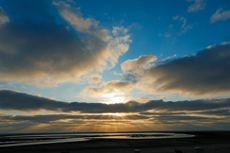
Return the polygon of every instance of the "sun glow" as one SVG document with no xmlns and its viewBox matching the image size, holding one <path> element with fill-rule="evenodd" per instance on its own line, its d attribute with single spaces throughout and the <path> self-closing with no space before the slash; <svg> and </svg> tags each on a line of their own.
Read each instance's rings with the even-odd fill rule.
<svg viewBox="0 0 230 153">
<path fill-rule="evenodd" d="M 103 115 L 107 115 L 118 116 L 124 116 L 126 114 L 122 113 L 103 113 Z"/>
<path fill-rule="evenodd" d="M 118 94 L 106 94 L 102 96 L 106 98 L 106 99 L 107 100 L 102 103 L 109 104 L 124 103 L 125 102 L 125 98 L 122 94 L 116 95 Z"/>
</svg>

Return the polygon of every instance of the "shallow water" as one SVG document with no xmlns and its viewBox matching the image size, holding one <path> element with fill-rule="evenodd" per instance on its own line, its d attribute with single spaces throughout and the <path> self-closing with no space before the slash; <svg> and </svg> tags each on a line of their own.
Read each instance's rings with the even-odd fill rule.
<svg viewBox="0 0 230 153">
<path fill-rule="evenodd" d="M 159 133 L 155 132 L 151 133 L 146 133 L 143 132 L 139 133 L 69 133 L 49 134 L 32 134 L 14 135 L 10 135 L 8 136 L 4 135 L 0 136 L 0 147 L 9 147 L 18 146 L 35 145 L 44 144 L 61 143 L 74 142 L 85 141 L 95 139 L 159 139 L 166 138 L 164 139 L 173 138 L 180 138 L 193 137 L 193 135 L 178 133 Z"/>
</svg>

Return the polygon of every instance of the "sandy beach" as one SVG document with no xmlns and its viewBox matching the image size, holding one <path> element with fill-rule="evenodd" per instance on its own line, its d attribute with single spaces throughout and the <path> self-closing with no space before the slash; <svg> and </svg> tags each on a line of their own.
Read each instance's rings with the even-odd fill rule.
<svg viewBox="0 0 230 153">
<path fill-rule="evenodd" d="M 52 144 L 40 145 L 28 146 L 12 147 L 0 148 L 0 152 L 3 153 L 7 152 L 8 153 L 31 153 L 35 152 L 52 153 L 60 153 L 63 151 L 68 151 L 71 153 L 133 153 L 135 149 L 140 149 L 141 153 L 171 153 L 175 152 L 175 149 L 181 150 L 186 153 L 195 153 L 195 147 L 203 147 L 205 153 L 230 153 L 230 132 L 186 132 L 197 136 L 190 138 L 184 138 L 162 139 L 139 140 L 109 139 L 105 139 L 93 140 L 81 142 L 64 143 Z"/>
</svg>

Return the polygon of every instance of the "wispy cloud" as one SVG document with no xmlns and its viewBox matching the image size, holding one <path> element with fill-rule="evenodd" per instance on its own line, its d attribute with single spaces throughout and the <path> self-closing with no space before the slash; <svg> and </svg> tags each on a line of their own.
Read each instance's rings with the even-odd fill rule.
<svg viewBox="0 0 230 153">
<path fill-rule="evenodd" d="M 166 39 L 167 38 L 171 37 L 171 35 L 167 33 L 165 35 Z"/>
<path fill-rule="evenodd" d="M 172 19 L 175 20 L 179 20 L 183 22 L 182 26 L 181 24 L 180 32 L 177 34 L 179 35 L 183 34 L 192 29 L 193 27 L 193 25 L 186 25 L 187 23 L 187 19 L 185 17 L 181 16 L 176 15 L 178 16 L 173 16 Z"/>
<path fill-rule="evenodd" d="M 112 32 L 114 36 L 115 35 L 116 36 L 120 34 L 118 33 L 126 34 L 128 31 L 128 29 L 123 27 L 113 27 L 113 28 Z"/>
<path fill-rule="evenodd" d="M 186 0 L 189 2 L 194 2 L 192 1 L 196 2 L 192 5 L 190 6 L 189 7 L 187 11 L 188 13 L 192 12 L 196 12 L 196 14 L 199 10 L 203 10 L 206 6 L 206 4 L 205 0 Z"/>
<path fill-rule="evenodd" d="M 183 27 L 182 31 L 178 34 L 180 35 L 183 34 L 192 29 L 194 27 L 192 25 L 188 25 L 184 27 Z"/>
<path fill-rule="evenodd" d="M 186 24 L 186 18 L 185 17 L 181 17 L 180 20 L 183 21 L 183 26 L 182 24 L 181 28 L 184 28 Z"/>
<path fill-rule="evenodd" d="M 222 12 L 223 9 L 221 8 L 219 9 L 211 16 L 210 21 L 212 23 L 219 21 L 223 21 L 229 19 L 230 17 L 230 10 L 224 11 Z"/>
<path fill-rule="evenodd" d="M 124 76 L 123 75 L 122 73 L 113 72 L 114 75 L 120 77 Z"/>
<path fill-rule="evenodd" d="M 173 20 L 177 20 L 179 18 L 178 14 L 177 16 L 173 16 L 172 18 Z"/>
</svg>

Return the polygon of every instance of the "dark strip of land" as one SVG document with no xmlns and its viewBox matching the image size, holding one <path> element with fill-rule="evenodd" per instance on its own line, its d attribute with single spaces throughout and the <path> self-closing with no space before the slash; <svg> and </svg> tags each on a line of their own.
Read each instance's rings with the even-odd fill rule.
<svg viewBox="0 0 230 153">
<path fill-rule="evenodd" d="M 183 133 L 192 134 L 196 137 L 186 138 L 160 139 L 142 139 L 144 140 L 136 139 L 103 139 L 93 140 L 81 142 L 63 143 L 40 145 L 28 146 L 12 147 L 0 148 L 0 153 L 35 153 L 39 152 L 46 153 L 59 153 L 63 151 L 68 151 L 71 153 L 133 153 L 135 149 L 140 149 L 142 153 L 174 153 L 176 148 L 177 149 L 187 153 L 195 153 L 194 147 L 204 147 L 204 153 L 230 153 L 230 131 L 214 132 L 209 132 L 180 132 Z"/>
</svg>

